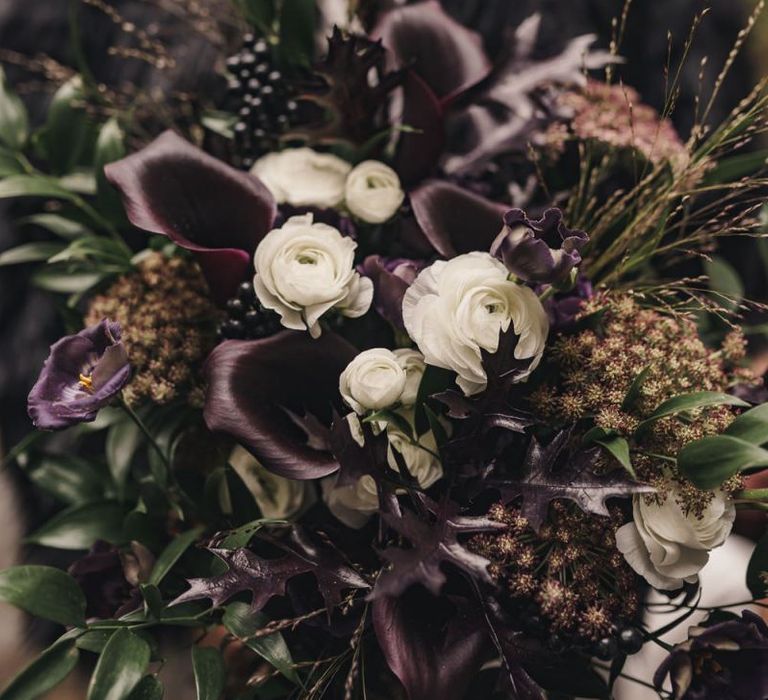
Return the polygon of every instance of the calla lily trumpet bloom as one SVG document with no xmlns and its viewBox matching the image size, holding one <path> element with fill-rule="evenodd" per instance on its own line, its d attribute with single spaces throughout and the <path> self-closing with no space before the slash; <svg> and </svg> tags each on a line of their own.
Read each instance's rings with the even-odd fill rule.
<svg viewBox="0 0 768 700">
<path fill-rule="evenodd" d="M 53 345 L 39 377 L 28 397 L 28 413 L 35 427 L 42 430 L 55 430 L 94 420 L 99 410 L 110 402 L 129 380 L 131 371 L 126 350 L 121 340 L 120 326 L 107 320 L 102 321 L 73 335 L 62 338 Z"/>
<path fill-rule="evenodd" d="M 202 151 L 171 131 L 167 131 L 142 150 L 105 167 L 105 176 L 121 193 L 128 218 L 137 228 L 166 236 L 179 246 L 194 252 L 217 301 L 222 302 L 234 295 L 238 285 L 247 277 L 251 259 L 258 243 L 272 229 L 276 214 L 276 204 L 270 191 L 257 177 L 237 170 Z"/>
</svg>

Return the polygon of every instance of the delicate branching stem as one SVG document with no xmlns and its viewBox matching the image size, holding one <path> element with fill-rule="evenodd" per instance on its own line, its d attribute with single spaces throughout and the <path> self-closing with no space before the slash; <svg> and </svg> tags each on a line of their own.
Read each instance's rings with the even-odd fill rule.
<svg viewBox="0 0 768 700">
<path fill-rule="evenodd" d="M 121 406 L 147 439 L 149 443 L 158 455 L 168 470 L 170 471 L 171 465 L 169 459 L 157 442 L 152 434 L 142 420 L 125 399 L 121 397 Z"/>
</svg>

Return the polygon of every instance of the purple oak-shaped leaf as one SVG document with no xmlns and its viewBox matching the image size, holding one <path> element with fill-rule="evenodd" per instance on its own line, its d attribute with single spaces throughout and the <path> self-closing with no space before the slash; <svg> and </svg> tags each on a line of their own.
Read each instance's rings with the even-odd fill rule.
<svg viewBox="0 0 768 700">
<path fill-rule="evenodd" d="M 174 600 L 171 606 L 194 600 L 209 599 L 216 608 L 238 593 L 247 592 L 252 594 L 251 609 L 254 613 L 262 609 L 273 596 L 285 596 L 287 581 L 302 574 L 311 573 L 316 579 L 329 613 L 342 600 L 342 591 L 352 589 L 362 589 L 370 587 L 363 577 L 346 563 L 335 550 L 318 548 L 301 534 L 282 547 L 286 555 L 273 559 L 262 558 L 249 549 L 241 548 L 234 550 L 213 549 L 209 550 L 227 565 L 228 570 L 220 575 L 208 578 L 195 578 L 188 581 L 190 588 Z"/>
<path fill-rule="evenodd" d="M 377 313 L 399 330 L 404 330 L 404 326 L 402 314 L 402 304 L 405 293 L 425 265 L 425 263 L 405 258 L 394 258 L 390 259 L 375 255 L 366 257 L 359 269 L 362 274 L 370 278 L 374 286 L 374 295 L 373 304 Z"/>
<path fill-rule="evenodd" d="M 487 633 L 477 606 L 470 600 L 454 597 L 435 598 L 422 589 L 411 589 L 402 596 L 377 598 L 373 603 L 372 614 L 374 628 L 379 645 L 390 668 L 404 686 L 409 700 L 460 700 L 465 697 L 468 686 L 479 670 L 490 647 Z"/>
<path fill-rule="evenodd" d="M 49 355 L 44 364 L 39 377 L 29 394 L 27 403 L 28 413 L 35 427 L 41 430 L 55 430 L 94 420 L 99 410 L 111 401 L 129 380 L 131 371 L 127 352 L 121 340 L 120 325 L 106 319 L 73 335 L 64 337 L 51 346 Z"/>
<path fill-rule="evenodd" d="M 691 627 L 687 640 L 675 646 L 654 675 L 654 685 L 661 690 L 667 676 L 671 679 L 673 700 L 712 700 L 719 698 L 730 700 L 749 700 L 768 697 L 768 626 L 759 616 L 748 610 L 744 610 L 741 617 L 732 619 L 705 627 Z"/>
<path fill-rule="evenodd" d="M 276 204 L 268 189 L 254 176 L 235 169 L 202 151 L 171 131 L 166 131 L 146 147 L 121 160 L 105 166 L 105 176 L 121 193 L 128 219 L 136 227 L 169 237 L 174 243 L 195 253 L 213 294 L 218 301 L 224 301 L 234 294 L 238 284 L 246 277 L 255 248 L 272 227 L 276 212 Z"/>
<path fill-rule="evenodd" d="M 503 227 L 503 217 L 508 208 L 490 201 L 448 182 L 433 180 L 423 184 L 410 194 L 411 203 L 414 214 L 426 237 L 437 252 L 445 258 L 451 258 L 464 253 L 475 251 L 487 251 Z"/>
<path fill-rule="evenodd" d="M 391 565 L 379 577 L 372 595 L 376 599 L 383 596 L 398 596 L 413 584 L 420 583 L 435 595 L 439 594 L 447 578 L 442 565 L 451 563 L 477 582 L 491 583 L 487 568 L 489 561 L 483 557 L 468 551 L 458 539 L 460 535 L 501 529 L 505 526 L 484 517 L 461 516 L 458 505 L 450 500 L 438 505 L 422 494 L 416 494 L 428 511 L 421 517 L 411 510 L 404 510 L 400 516 L 382 514 L 385 522 L 411 543 L 410 550 L 392 546 L 382 552 L 382 557 Z"/>
<path fill-rule="evenodd" d="M 378 38 L 389 51 L 388 57 L 393 68 L 409 67 L 423 80 L 440 100 L 445 101 L 483 80 L 491 70 L 491 64 L 483 48 L 481 37 L 450 17 L 436 0 L 426 0 L 412 5 L 397 7 L 383 15 L 372 32 L 373 38 Z"/>
<path fill-rule="evenodd" d="M 524 474 L 520 480 L 488 483 L 501 491 L 505 504 L 518 497 L 522 498 L 522 513 L 534 530 L 538 531 L 546 518 L 550 502 L 556 499 L 565 499 L 573 501 L 585 512 L 600 515 L 609 515 L 605 500 L 614 497 L 628 497 L 635 494 L 652 493 L 656 490 L 647 485 L 625 478 L 620 470 L 598 476 L 590 468 L 600 452 L 597 448 L 584 450 L 572 455 L 566 455 L 565 451 L 571 435 L 571 430 L 563 430 L 545 447 L 532 437 L 525 459 Z M 557 468 L 558 461 L 564 463 Z"/>
<path fill-rule="evenodd" d="M 335 472 L 340 465 L 329 451 L 316 449 L 317 443 L 313 438 L 318 431 L 318 424 L 330 425 L 333 406 L 341 403 L 338 388 L 339 375 L 358 352 L 339 336 L 326 331 L 319 339 L 311 339 L 307 333 L 287 331 L 260 341 L 226 341 L 215 348 L 206 362 L 205 373 L 208 383 L 203 417 L 210 430 L 229 434 L 252 453 L 268 469 L 282 476 L 295 479 L 316 479 Z M 302 426 L 314 426 L 310 436 Z"/>
<path fill-rule="evenodd" d="M 528 282 L 552 284 L 565 280 L 574 268 L 582 262 L 581 251 L 590 239 L 585 232 L 577 229 L 568 229 L 563 220 L 563 212 L 557 208 L 550 208 L 545 211 L 541 219 L 531 220 L 522 209 L 512 209 L 504 215 L 504 227 L 490 248 L 490 253 L 500 259 L 511 273 Z"/>
</svg>

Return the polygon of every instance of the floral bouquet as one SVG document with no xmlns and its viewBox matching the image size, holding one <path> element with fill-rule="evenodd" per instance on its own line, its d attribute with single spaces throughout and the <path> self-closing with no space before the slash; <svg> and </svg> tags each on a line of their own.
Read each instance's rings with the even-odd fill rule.
<svg viewBox="0 0 768 700">
<path fill-rule="evenodd" d="M 617 19 L 610 51 L 595 50 L 593 35 L 541 49 L 538 15 L 522 23 L 493 58 L 477 35 L 432 0 L 403 4 L 351 2 L 317 46 L 324 26 L 311 0 L 236 0 L 239 49 L 221 53 L 222 91 L 190 97 L 168 131 L 147 100 L 131 109 L 117 89 L 96 83 L 84 66 L 59 86 L 43 126 L 31 131 L 25 107 L 4 79 L 0 96 L 0 197 L 13 198 L 31 242 L 0 254 L 0 264 L 38 263 L 33 282 L 58 296 L 71 333 L 54 344 L 27 401 L 34 432 L 5 456 L 61 507 L 27 542 L 71 552 L 69 570 L 30 564 L 0 572 L 0 597 L 65 629 L 0 695 L 2 699 L 40 697 L 79 667 L 90 670 L 88 700 L 161 699 L 170 648 L 190 656 L 198 699 L 355 698 L 408 699 L 612 697 L 618 678 L 673 698 L 768 698 L 768 627 L 754 611 L 768 591 L 768 538 L 759 543 L 744 576 L 754 599 L 706 608 L 686 641 L 671 647 L 662 636 L 698 611 L 700 570 L 730 535 L 741 510 L 765 511 L 768 491 L 755 487 L 753 473 L 768 466 L 768 406 L 761 380 L 745 365 L 744 313 L 758 306 L 743 299 L 738 273 L 715 253 L 719 237 L 761 235 L 765 153 L 751 155 L 749 144 L 768 129 L 762 83 L 720 124 L 711 124 L 712 105 L 756 17 L 752 18 L 711 89 L 702 87 L 694 128 L 684 141 L 668 119 L 680 90 L 681 68 L 669 66 L 666 106 L 660 115 L 617 78 L 627 11 Z M 625 674 L 625 661 L 648 645 L 662 645 L 669 655 L 652 678 Z M 659 629 L 647 614 L 660 594 L 674 619 Z"/>
</svg>

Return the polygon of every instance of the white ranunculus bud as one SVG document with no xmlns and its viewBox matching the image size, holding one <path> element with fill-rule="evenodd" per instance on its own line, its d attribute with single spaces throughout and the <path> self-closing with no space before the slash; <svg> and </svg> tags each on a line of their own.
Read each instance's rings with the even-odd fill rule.
<svg viewBox="0 0 768 700">
<path fill-rule="evenodd" d="M 493 354 L 498 348 L 500 332 L 508 329 L 511 323 L 519 339 L 513 355 L 519 360 L 531 359 L 528 374 L 538 365 L 544 350 L 549 328 L 548 317 L 536 294 L 529 288 L 510 280 L 506 267 L 488 253 L 473 252 L 445 261 L 438 261 L 422 271 L 406 292 L 403 301 L 403 318 L 406 329 L 423 354 L 427 364 L 455 371 L 458 375 L 457 383 L 467 396 L 478 393 L 487 386 L 487 378 L 482 363 L 481 349 Z"/>
<path fill-rule="evenodd" d="M 368 411 L 377 411 L 388 408 L 399 402 L 406 387 L 407 375 L 394 353 L 384 348 L 374 348 L 361 353 L 354 358 L 340 376 L 339 385 L 341 395 L 347 404 L 357 413 L 362 415 Z"/>
<path fill-rule="evenodd" d="M 260 302 L 267 308 L 275 310 L 281 317 L 282 326 L 297 330 L 309 330 L 313 338 L 321 334 L 319 320 L 321 316 L 332 308 L 349 317 L 358 317 L 366 313 L 372 303 L 373 285 L 368 278 L 361 277 L 354 267 L 355 242 L 332 227 L 321 223 L 313 223 L 312 214 L 290 218 L 283 226 L 268 233 L 258 246 L 254 258 L 255 270 L 254 287 Z"/>
<path fill-rule="evenodd" d="M 633 521 L 622 526 L 616 533 L 616 544 L 631 567 L 654 587 L 663 590 L 674 590 L 682 586 L 684 582 L 694 582 L 709 558 L 709 551 L 723 544 L 731 532 L 736 512 L 733 500 L 718 490 L 700 517 L 693 513 L 686 514 L 676 498 L 677 494 L 673 490 L 660 506 L 655 500 L 637 494 L 633 500 Z"/>
<path fill-rule="evenodd" d="M 361 163 L 354 168 L 349 175 L 346 182 L 345 199 L 347 207 L 352 214 L 367 223 L 377 224 L 386 222 L 397 212 L 405 197 L 398 175 L 393 169 L 383 163 L 373 160 L 369 160 Z"/>
<path fill-rule="evenodd" d="M 360 529 L 366 524 L 370 516 L 378 510 L 379 504 L 377 487 L 374 478 L 366 474 L 358 480 L 356 484 L 337 488 L 336 485 L 337 477 L 333 476 L 323 480 L 321 484 L 323 499 L 331 512 L 336 518 L 349 527 L 355 529 Z"/>
<path fill-rule="evenodd" d="M 405 388 L 400 399 L 401 403 L 405 406 L 412 406 L 416 403 L 419 387 L 426 368 L 423 355 L 418 351 L 410 349 L 395 349 L 394 354 L 399 364 L 404 370 L 406 374 L 406 379 Z"/>
<path fill-rule="evenodd" d="M 314 206 L 321 208 L 334 208 L 343 203 L 346 183 L 352 165 L 332 154 L 319 153 L 309 148 L 295 148 L 268 154 L 257 160 L 251 170 L 266 186 L 279 204 L 285 203 L 298 207 Z"/>
<path fill-rule="evenodd" d="M 267 518 L 282 519 L 288 519 L 294 516 L 313 500 L 312 493 L 308 488 L 308 482 L 288 479 L 275 474 L 265 469 L 254 456 L 238 445 L 233 450 L 230 456 L 229 463 L 239 476 L 254 498 L 263 516 Z"/>
</svg>

